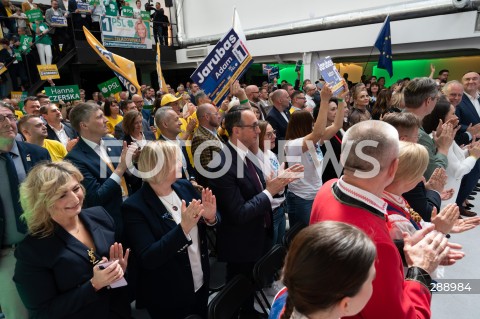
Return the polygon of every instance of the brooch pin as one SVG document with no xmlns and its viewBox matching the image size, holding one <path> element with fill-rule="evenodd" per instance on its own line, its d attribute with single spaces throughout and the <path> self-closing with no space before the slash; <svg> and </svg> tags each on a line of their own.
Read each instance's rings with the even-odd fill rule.
<svg viewBox="0 0 480 319">
<path fill-rule="evenodd" d="M 30 154 L 27 154 L 26 156 L 26 160 L 27 162 L 31 162 L 31 159 Z"/>
<path fill-rule="evenodd" d="M 94 265 L 96 265 L 99 261 L 99 259 L 98 261 L 94 252 L 93 248 L 92 248 L 88 250 L 87 251 L 88 255 L 90 259 L 90 262 Z"/>
</svg>

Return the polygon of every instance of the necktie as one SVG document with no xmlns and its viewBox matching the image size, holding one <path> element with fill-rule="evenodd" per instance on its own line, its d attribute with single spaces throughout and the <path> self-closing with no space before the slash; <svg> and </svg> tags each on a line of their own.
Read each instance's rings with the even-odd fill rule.
<svg viewBox="0 0 480 319">
<path fill-rule="evenodd" d="M 256 188 L 259 193 L 263 191 L 263 187 L 261 183 L 258 175 L 253 163 L 251 161 L 248 157 L 245 157 L 245 159 L 248 171 L 250 176 L 253 181 Z M 264 220 L 266 228 L 270 228 L 272 225 L 272 218 L 269 211 L 266 211 L 264 215 Z"/>
<path fill-rule="evenodd" d="M 22 233 L 26 233 L 26 226 L 21 222 L 19 218 L 23 211 L 20 204 L 19 197 L 19 180 L 17 175 L 16 170 L 12 157 L 15 154 L 9 153 L 2 153 L 1 155 L 6 161 L 6 166 L 9 180 L 11 196 L 14 209 L 16 223 L 18 231 Z"/>
</svg>

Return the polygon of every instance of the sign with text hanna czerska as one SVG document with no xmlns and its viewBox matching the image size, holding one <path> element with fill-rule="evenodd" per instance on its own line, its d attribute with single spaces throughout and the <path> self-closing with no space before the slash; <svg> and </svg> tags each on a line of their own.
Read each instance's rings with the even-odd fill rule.
<svg viewBox="0 0 480 319">
<path fill-rule="evenodd" d="M 80 100 L 79 88 L 78 85 L 72 85 L 68 86 L 61 86 L 49 87 L 45 87 L 45 94 L 49 97 L 52 102 L 59 102 L 60 100 L 65 101 L 69 101 Z"/>
<path fill-rule="evenodd" d="M 203 91 L 211 98 L 215 105 L 219 105 L 228 94 L 230 85 L 244 74 L 253 61 L 252 58 L 245 45 L 237 34 L 232 28 L 216 45 L 198 68 L 194 72 L 191 76 L 191 79 L 200 86 Z"/>
</svg>

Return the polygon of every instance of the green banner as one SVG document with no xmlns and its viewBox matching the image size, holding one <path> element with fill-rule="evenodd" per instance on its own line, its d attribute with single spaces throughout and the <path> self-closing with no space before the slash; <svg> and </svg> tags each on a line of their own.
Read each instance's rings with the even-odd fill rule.
<svg viewBox="0 0 480 319">
<path fill-rule="evenodd" d="M 122 88 L 120 83 L 117 77 L 116 77 L 97 85 L 101 93 L 106 97 L 111 96 L 109 95 L 114 94 L 122 91 Z"/>
<path fill-rule="evenodd" d="M 45 94 L 51 98 L 49 99 L 53 102 L 59 102 L 59 100 L 66 101 L 80 100 L 79 89 L 78 85 L 72 85 L 68 86 L 61 86 L 49 87 L 45 87 Z"/>
<path fill-rule="evenodd" d="M 95 5 L 99 5 L 100 4 L 100 0 L 91 0 L 88 2 L 91 6 Z"/>
<path fill-rule="evenodd" d="M 115 0 L 104 0 L 104 3 L 107 17 L 108 16 L 114 16 L 114 17 L 118 16 L 118 8 L 117 4 Z"/>
<path fill-rule="evenodd" d="M 31 49 L 32 41 L 33 43 L 33 38 L 29 36 L 25 35 L 21 35 L 20 38 L 20 44 L 19 49 L 25 53 L 26 54 L 30 53 Z"/>
<path fill-rule="evenodd" d="M 123 6 L 121 12 L 122 10 L 121 15 L 125 17 L 133 17 L 133 8 L 128 6 Z"/>
<path fill-rule="evenodd" d="M 145 21 L 150 21 L 150 13 L 147 11 L 142 11 L 140 12 L 142 20 Z"/>
<path fill-rule="evenodd" d="M 32 9 L 34 10 L 29 10 L 25 12 L 25 13 L 28 18 L 30 22 L 34 22 L 39 20 L 42 21 L 44 20 L 43 17 L 42 11 L 39 9 Z"/>
</svg>

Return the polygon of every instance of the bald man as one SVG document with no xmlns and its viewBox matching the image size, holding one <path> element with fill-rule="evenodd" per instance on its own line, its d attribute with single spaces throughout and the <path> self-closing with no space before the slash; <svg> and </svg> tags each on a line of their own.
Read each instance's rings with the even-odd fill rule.
<svg viewBox="0 0 480 319">
<path fill-rule="evenodd" d="M 261 112 L 261 120 L 265 120 L 267 116 L 267 114 L 263 106 L 260 102 L 260 89 L 255 85 L 250 85 L 245 88 L 245 92 L 249 101 L 255 105 L 257 106 L 257 107 Z"/>
<path fill-rule="evenodd" d="M 384 122 L 371 120 L 361 122 L 351 127 L 343 137 L 341 158 L 344 165 L 344 175 L 339 179 L 333 179 L 324 184 L 317 194 L 312 209 L 310 224 L 328 220 L 344 222 L 356 226 L 364 231 L 374 242 L 377 248 L 376 277 L 372 284 L 373 293 L 365 308 L 354 318 L 383 318 L 387 312 L 390 319 L 430 318 L 431 295 L 430 290 L 431 279 L 430 275 L 448 253 L 447 240 L 443 234 L 433 231 L 433 227 L 428 227 L 419 231 L 416 238 L 406 237 L 404 251 L 409 268 L 404 275 L 401 256 L 391 238 L 385 221 L 387 203 L 382 199 L 383 190 L 393 181 L 398 165 L 399 145 L 399 135 L 394 127 Z M 341 316 L 350 316 L 346 313 Z"/>
</svg>

